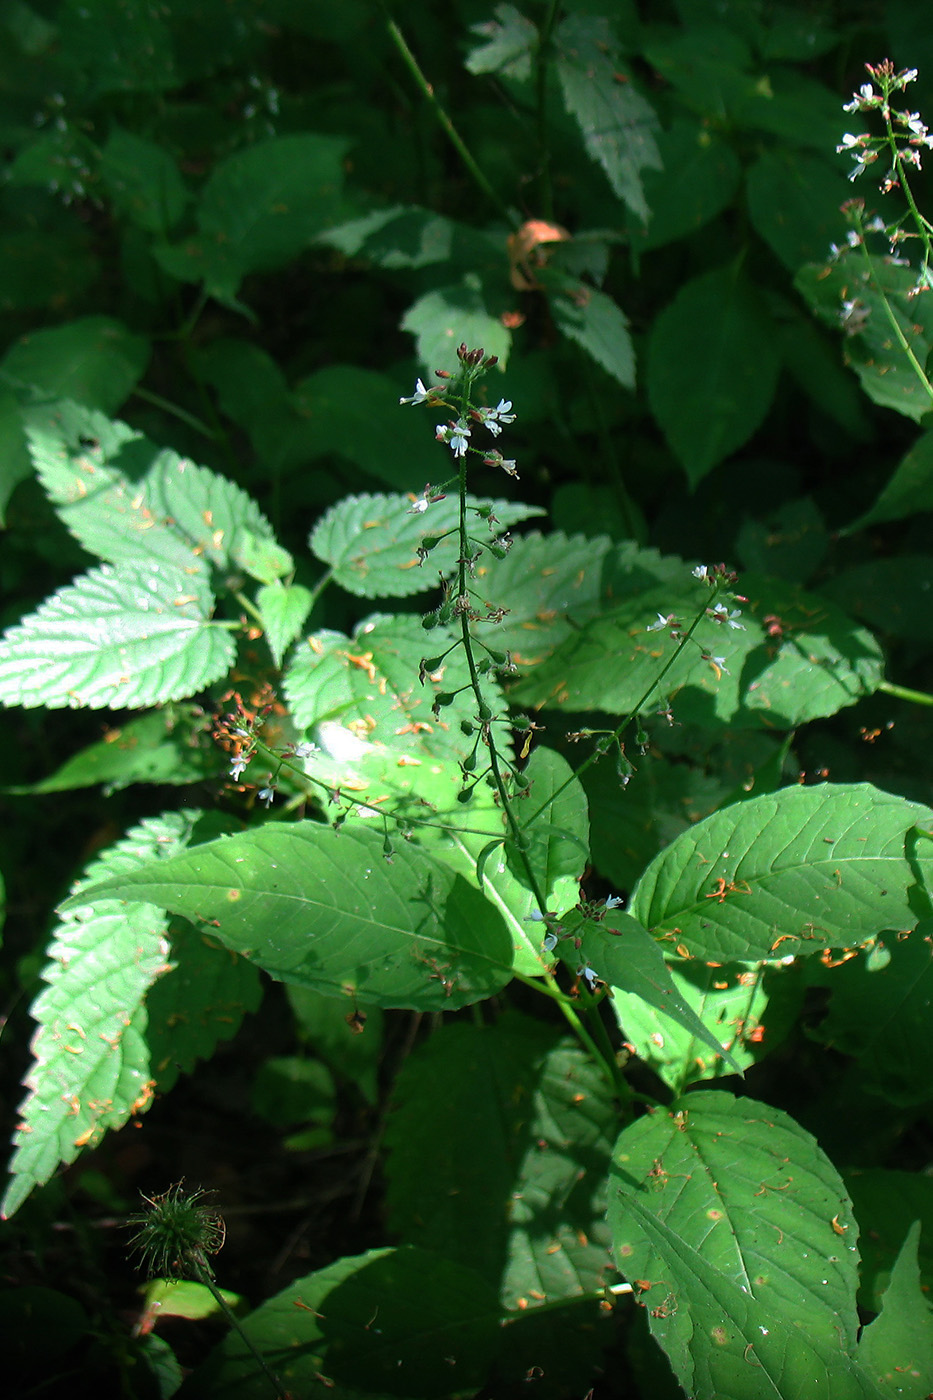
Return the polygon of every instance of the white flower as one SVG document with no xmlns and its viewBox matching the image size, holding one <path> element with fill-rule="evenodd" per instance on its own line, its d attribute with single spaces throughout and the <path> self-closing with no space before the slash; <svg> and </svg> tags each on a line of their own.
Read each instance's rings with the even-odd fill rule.
<svg viewBox="0 0 933 1400">
<path fill-rule="evenodd" d="M 295 746 L 294 753 L 296 758 L 305 759 L 320 751 L 318 745 L 310 741 L 302 741 Z"/>
<path fill-rule="evenodd" d="M 509 412 L 512 407 L 512 402 L 500 399 L 499 404 L 494 409 L 480 408 L 479 413 L 481 419 L 484 424 L 494 436 L 498 436 L 502 430 L 502 426 L 510 424 L 515 421 L 515 415 Z"/>
<path fill-rule="evenodd" d="M 553 951 L 557 944 L 558 938 L 556 933 L 551 932 L 547 934 L 543 942 L 543 950 L 547 952 Z"/>
<path fill-rule="evenodd" d="M 858 136 L 847 133 L 842 137 L 842 142 L 836 148 L 837 154 L 853 147 L 861 146 L 864 140 L 868 139 L 867 136 Z M 406 403 L 406 400 L 401 401 Z"/>
<path fill-rule="evenodd" d="M 707 611 L 713 621 L 720 624 L 726 623 L 730 629 L 739 630 L 746 630 L 744 624 L 734 620 L 742 616 L 740 609 L 734 609 L 730 612 L 724 603 L 719 603 Z"/>
<path fill-rule="evenodd" d="M 415 501 L 406 513 L 413 514 L 423 514 L 427 509 L 429 503 L 427 499 L 423 497 Z"/>
<path fill-rule="evenodd" d="M 666 616 L 659 613 L 657 615 L 657 621 L 649 625 L 645 631 L 652 632 L 662 630 L 675 622 L 675 615 L 671 614 Z"/>
<path fill-rule="evenodd" d="M 604 908 L 608 911 L 622 906 L 625 902 L 623 897 L 612 895 L 604 901 Z"/>
<path fill-rule="evenodd" d="M 455 424 L 439 425 L 436 434 L 437 440 L 449 443 L 454 456 L 458 458 L 466 454 L 468 445 L 467 441 L 472 431 L 467 427 L 465 422 L 461 419 Z"/>
<path fill-rule="evenodd" d="M 431 395 L 431 391 L 426 389 L 420 377 L 416 382 L 416 389 L 415 394 L 411 397 L 401 397 L 399 400 L 400 405 L 405 404 L 412 404 L 417 405 L 426 401 Z"/>
<path fill-rule="evenodd" d="M 705 581 L 708 577 L 708 566 L 704 565 L 698 565 L 691 570 L 691 572 L 693 577 Z"/>
<path fill-rule="evenodd" d="M 589 990 L 593 992 L 599 979 L 597 975 L 591 967 L 585 965 L 577 970 L 577 975 L 582 977 L 586 983 Z"/>
<path fill-rule="evenodd" d="M 259 801 L 263 803 L 266 807 L 270 807 L 275 795 L 275 789 L 271 785 L 259 790 L 257 795 Z"/>
<path fill-rule="evenodd" d="M 247 753 L 239 753 L 231 760 L 230 767 L 230 776 L 233 781 L 238 781 L 248 765 L 250 761 L 251 755 Z"/>
</svg>

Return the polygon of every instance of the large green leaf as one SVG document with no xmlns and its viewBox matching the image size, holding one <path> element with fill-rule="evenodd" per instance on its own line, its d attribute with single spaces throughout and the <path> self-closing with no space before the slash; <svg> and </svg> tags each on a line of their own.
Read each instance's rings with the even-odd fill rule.
<svg viewBox="0 0 933 1400">
<path fill-rule="evenodd" d="M 269 1395 L 269 1381 L 256 1362 L 256 1350 L 295 1396 L 334 1396 L 341 1400 L 386 1400 L 392 1396 L 426 1400 L 476 1392 L 499 1345 L 500 1317 L 494 1290 L 477 1273 L 442 1256 L 411 1246 L 345 1258 L 298 1280 L 243 1319 L 242 1325 L 254 1351 L 233 1331 L 194 1374 L 185 1390 L 195 1396 L 263 1400 Z"/>
<path fill-rule="evenodd" d="M 499 1020 L 494 1028 L 462 1024 L 445 1026 L 407 1060 L 396 1082 L 387 1135 L 389 1226 L 404 1241 L 440 1251 L 474 1268 L 498 1288 L 503 1306 L 514 1310 L 598 1289 L 609 1267 L 603 1189 L 617 1117 L 610 1090 L 597 1067 L 576 1046 L 555 1038 L 551 1028 L 512 1013 Z"/>
<path fill-rule="evenodd" d="M 143 375 L 149 359 L 150 349 L 147 339 L 132 332 L 121 322 L 107 316 L 88 316 L 65 325 L 32 332 L 15 343 L 0 362 L 3 373 L 19 385 L 39 390 L 44 396 L 57 399 L 71 399 L 109 414 L 117 410 Z"/>
<path fill-rule="evenodd" d="M 707 614 L 694 635 L 697 645 L 684 646 L 658 688 L 651 685 L 680 644 L 676 626 L 661 623 L 672 616 L 682 633 L 703 607 L 705 585 L 697 586 L 684 566 L 680 580 L 631 595 L 625 585 L 615 593 L 622 596 L 568 635 L 565 641 L 516 683 L 513 694 L 520 704 L 580 711 L 595 709 L 621 715 L 640 703 L 649 711 L 670 700 L 678 720 L 708 725 L 715 720 L 772 728 L 788 728 L 835 712 L 875 690 L 882 678 L 881 649 L 869 632 L 853 623 L 836 605 L 779 580 L 748 574 L 741 577 L 746 604 Z"/>
<path fill-rule="evenodd" d="M 713 131 L 692 120 L 675 117 L 669 130 L 658 134 L 658 146 L 663 167 L 657 171 L 645 170 L 644 190 L 651 217 L 645 229 L 637 218 L 630 219 L 633 247 L 640 251 L 662 247 L 695 232 L 731 203 L 741 176 L 740 163 L 732 148 Z"/>
<path fill-rule="evenodd" d="M 916 440 L 903 458 L 871 507 L 843 532 L 849 535 L 876 523 L 907 518 L 933 509 L 933 431 L 927 431 Z"/>
<path fill-rule="evenodd" d="M 472 49 L 464 63 L 472 74 L 495 73 L 520 81 L 527 81 L 531 75 L 531 58 L 539 39 L 537 27 L 511 4 L 501 3 L 494 8 L 495 19 L 471 26 L 471 32 L 477 35 L 480 41 Z"/>
<path fill-rule="evenodd" d="M 750 217 L 757 231 L 793 274 L 807 261 L 823 256 L 830 243 L 844 238 L 845 223 L 839 207 L 847 197 L 847 182 L 828 161 L 794 151 L 765 152 L 760 155 L 747 174 L 747 198 Z"/>
<path fill-rule="evenodd" d="M 918 1259 L 920 1222 L 914 1221 L 892 1270 L 890 1281 L 883 1295 L 880 1315 L 864 1329 L 859 1342 L 858 1357 L 867 1372 L 891 1394 L 909 1400 L 928 1400 L 930 1378 L 933 1374 L 933 1313 L 922 1289 Z"/>
<path fill-rule="evenodd" d="M 256 143 L 216 164 L 200 197 L 197 210 L 199 233 L 182 244 L 160 247 L 155 251 L 161 265 L 173 276 L 186 281 L 203 281 L 207 293 L 232 304 L 245 274 L 282 268 L 311 245 L 316 236 L 340 216 L 342 205 L 343 161 L 349 145 L 343 137 L 299 132 Z"/>
<path fill-rule="evenodd" d="M 881 1393 L 853 1358 L 857 1328 L 857 1227 L 841 1179 L 813 1138 L 781 1111 L 714 1090 L 681 1098 L 669 1110 L 652 1112 L 622 1132 L 614 1149 L 609 1211 L 616 1260 L 648 1308 L 649 1324 L 686 1392 L 697 1400 L 758 1400 L 765 1394 L 779 1400 L 798 1400 L 805 1395 L 833 1396 L 835 1400 L 881 1400 Z"/>
<path fill-rule="evenodd" d="M 845 1180 L 860 1227 L 862 1262 L 860 1273 L 860 1304 L 871 1312 L 880 1312 L 880 1300 L 905 1236 L 915 1220 L 922 1223 L 919 1260 L 924 1289 L 928 1294 L 933 1286 L 933 1179 L 924 1173 L 880 1168 L 870 1168 L 846 1172 Z"/>
<path fill-rule="evenodd" d="M 650 215 L 641 182 L 642 170 L 660 170 L 661 162 L 655 138 L 659 123 L 653 110 L 628 79 L 620 80 L 618 51 L 608 18 L 594 15 L 570 14 L 561 23 L 554 34 L 557 48 L 556 68 L 566 107 L 579 125 L 588 155 L 602 166 L 615 194 L 645 223 Z"/>
<path fill-rule="evenodd" d="M 381 834 L 354 826 L 340 831 L 309 821 L 269 825 L 206 844 L 176 860 L 153 863 L 123 879 L 108 880 L 90 892 L 94 900 L 116 897 L 155 904 L 195 920 L 210 920 L 218 939 L 277 979 L 382 1006 L 452 1011 L 498 992 L 511 978 L 511 941 L 498 913 L 460 878 L 417 848 L 401 843 L 387 861 Z"/>
<path fill-rule="evenodd" d="M 150 1104 L 154 1080 L 146 1040 L 147 1018 L 143 1000 L 152 984 L 168 971 L 167 921 L 162 911 L 146 903 L 103 900 L 63 916 L 50 944 L 43 979 L 48 985 L 30 1008 L 38 1026 L 32 1042 L 33 1064 L 25 1082 L 28 1092 L 23 1104 L 10 1169 L 13 1177 L 2 1204 L 3 1215 L 13 1215 L 35 1186 L 47 1182 L 60 1164 L 73 1162 L 84 1147 L 98 1143 L 108 1129 L 120 1127 L 133 1112 L 142 1112 Z M 189 843 L 199 813 L 170 813 L 143 822 L 89 866 L 75 888 L 79 894 L 108 877 L 120 878 L 152 860 L 170 857 Z"/>
<path fill-rule="evenodd" d="M 651 410 L 693 487 L 722 460 L 744 444 L 760 425 L 771 404 L 777 382 L 779 355 L 770 318 L 759 302 L 753 286 L 734 265 L 699 275 L 681 287 L 674 299 L 655 320 L 649 341 L 646 380 Z"/>
<path fill-rule="evenodd" d="M 829 948 L 867 946 L 886 930 L 911 930 L 918 924 L 912 896 L 917 866 L 929 872 L 933 861 L 922 847 L 911 857 L 904 846 L 913 825 L 933 823 L 931 810 L 864 784 L 791 787 L 750 799 L 715 813 L 676 838 L 649 866 L 633 891 L 629 911 L 643 926 L 690 957 L 712 962 L 753 962 L 811 955 Z"/>
<path fill-rule="evenodd" d="M 142 564 L 123 563 L 95 568 L 47 600 L 39 609 L 0 638 L 0 702 L 9 705 L 132 709 L 189 697 L 225 674 L 233 661 L 235 648 L 230 631 L 210 620 L 211 599 L 202 577 L 192 577 L 176 567 L 155 561 Z"/>
<path fill-rule="evenodd" d="M 405 597 L 437 587 L 437 571 L 449 572 L 455 567 L 459 551 L 459 502 L 454 496 L 446 497 L 429 506 L 425 514 L 410 511 L 412 498 L 400 495 L 363 495 L 347 497 L 329 510 L 317 524 L 308 543 L 317 557 L 332 567 L 336 581 L 349 591 L 363 597 Z M 484 542 L 492 538 L 489 525 L 474 513 L 477 506 L 489 506 L 503 527 L 545 512 L 539 508 L 502 500 L 468 497 L 467 527 L 476 539 Z M 446 536 L 430 553 L 422 568 L 416 550 L 426 536 L 434 537 Z"/>
</svg>

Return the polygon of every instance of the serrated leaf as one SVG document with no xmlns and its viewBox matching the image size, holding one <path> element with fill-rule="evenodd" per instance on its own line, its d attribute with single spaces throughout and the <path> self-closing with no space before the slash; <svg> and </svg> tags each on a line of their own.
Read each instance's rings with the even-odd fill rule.
<svg viewBox="0 0 933 1400">
<path fill-rule="evenodd" d="M 348 591 L 362 597 L 405 597 L 436 587 L 438 569 L 446 572 L 454 569 L 459 551 L 458 535 L 459 503 L 455 497 L 446 497 L 431 505 L 425 514 L 410 512 L 411 498 L 399 495 L 364 495 L 347 497 L 324 514 L 309 538 L 309 545 L 316 556 L 332 567 L 335 580 Z M 481 540 L 492 538 L 487 523 L 470 513 L 479 505 L 490 506 L 503 527 L 545 512 L 539 508 L 510 502 L 468 496 L 468 527 Z M 417 549 L 426 535 L 433 538 L 446 535 L 430 552 L 427 569 L 420 567 Z M 430 634 L 425 634 L 426 646 L 430 650 Z"/>
<path fill-rule="evenodd" d="M 215 166 L 198 202 L 197 215 L 199 233 L 182 244 L 156 248 L 156 257 L 170 275 L 186 281 L 203 281 L 208 294 L 232 305 L 244 276 L 248 273 L 268 271 L 283 267 L 310 246 L 319 233 L 338 218 L 342 207 L 343 163 L 349 144 L 343 137 L 299 132 L 262 141 L 220 161 Z"/>
<path fill-rule="evenodd" d="M 915 823 L 927 827 L 933 822 L 931 810 L 865 784 L 810 786 L 790 786 L 719 811 L 681 834 L 649 865 L 632 893 L 628 912 L 657 938 L 684 950 L 687 956 L 713 962 L 754 962 L 817 954 L 826 948 L 866 947 L 884 930 L 910 930 L 918 923 L 909 895 L 916 878 L 915 867 L 929 871 L 933 858 L 921 850 L 909 860 L 904 842 Z"/>
<path fill-rule="evenodd" d="M 50 945 L 43 979 L 48 985 L 30 1009 L 39 1026 L 32 1040 L 33 1066 L 25 1082 L 29 1092 L 22 1106 L 10 1170 L 13 1175 L 2 1204 L 3 1216 L 13 1215 L 35 1186 L 46 1183 L 60 1164 L 73 1162 L 85 1146 L 96 1144 L 108 1129 L 120 1127 L 133 1112 L 143 1112 L 152 1098 L 153 1081 L 145 1036 L 147 1024 L 144 999 L 151 985 L 168 970 L 167 922 L 162 912 L 151 905 L 111 900 L 89 902 L 82 893 L 109 876 L 120 878 L 158 856 L 170 857 L 189 842 L 199 814 L 192 811 L 147 819 L 90 865 L 75 887 L 83 901 L 81 910 L 63 916 Z"/>
<path fill-rule="evenodd" d="M 881 1393 L 853 1358 L 856 1334 L 857 1228 L 842 1181 L 813 1138 L 781 1111 L 715 1090 L 677 1100 L 669 1111 L 652 1112 L 623 1131 L 614 1149 L 609 1211 L 616 1261 L 639 1290 L 654 1337 L 664 1349 L 685 1391 L 700 1400 L 726 1395 L 749 1400 L 767 1393 L 777 1400 L 794 1400 L 803 1395 L 832 1395 L 840 1400 L 881 1400 Z"/>
<path fill-rule="evenodd" d="M 644 223 L 650 216 L 640 178 L 642 169 L 660 169 L 661 163 L 655 137 L 659 122 L 651 106 L 618 71 L 618 52 L 608 18 L 572 13 L 561 22 L 554 35 L 557 48 L 556 68 L 566 107 L 580 127 L 588 155 L 601 165 L 614 191 Z"/>
<path fill-rule="evenodd" d="M 164 701 L 187 698 L 224 675 L 232 663 L 235 649 L 230 631 L 210 622 L 208 611 L 211 601 L 203 581 L 168 565 L 153 562 L 135 565 L 126 563 L 94 569 L 47 600 L 37 611 L 0 638 L 0 701 L 12 706 L 143 708 Z"/>
<path fill-rule="evenodd" d="M 308 589 L 296 584 L 286 586 L 276 582 L 258 590 L 256 602 L 261 614 L 266 638 L 276 666 L 281 667 L 285 652 L 299 634 L 313 605 L 313 595 Z"/>
<path fill-rule="evenodd" d="M 190 1378 L 194 1393 L 207 1398 L 236 1395 L 238 1400 L 260 1400 L 269 1393 L 268 1375 L 259 1369 L 256 1352 L 272 1363 L 291 1394 L 311 1396 L 317 1390 L 340 1397 L 372 1397 L 377 1400 L 403 1392 L 414 1400 L 441 1400 L 452 1392 L 476 1392 L 499 1345 L 500 1319 L 494 1291 L 477 1273 L 440 1255 L 409 1246 L 340 1259 L 323 1269 L 299 1279 L 241 1321 L 253 1351 L 238 1333 L 232 1331 Z M 375 1311 L 379 1320 L 378 1329 L 364 1325 Z"/>
<path fill-rule="evenodd" d="M 103 784 L 107 795 L 135 783 L 183 785 L 217 776 L 221 767 L 219 751 L 209 737 L 210 719 L 196 706 L 176 705 L 153 712 L 106 731 L 104 738 L 73 755 L 51 775 L 33 784 L 5 788 L 10 793 L 39 795 Z"/>
<path fill-rule="evenodd" d="M 285 576 L 294 572 L 295 562 L 291 554 L 271 538 L 258 536 L 248 526 L 241 526 L 238 532 L 234 555 L 235 561 L 255 580 L 266 585 L 274 585 Z"/>
<path fill-rule="evenodd" d="M 683 627 L 690 625 L 703 605 L 703 593 L 685 567 L 680 577 L 660 587 L 630 594 L 624 580 L 614 596 L 619 597 L 574 631 L 537 666 L 531 661 L 511 693 L 521 704 L 579 711 L 595 709 L 622 715 L 637 704 L 656 709 L 660 699 L 672 704 L 678 720 L 709 725 L 714 716 L 725 723 L 785 729 L 835 712 L 877 689 L 883 677 L 881 648 L 869 632 L 853 623 L 836 605 L 779 580 L 746 573 L 741 581 L 746 604 L 705 617 L 694 636 L 700 647 L 681 648 L 676 628 L 660 624 L 670 616 Z M 660 689 L 643 701 L 659 671 L 673 659 Z"/>
<path fill-rule="evenodd" d="M 476 273 L 465 273 L 460 282 L 426 292 L 406 311 L 400 325 L 415 336 L 419 363 L 431 375 L 438 369 L 453 370 L 457 368 L 457 347 L 464 342 L 470 348 L 483 348 L 487 355 L 497 355 L 500 370 L 505 370 L 511 346 L 511 333 L 504 325 L 502 319 L 488 308 L 481 278 Z"/>
<path fill-rule="evenodd" d="M 8 379 L 22 386 L 38 390 L 51 399 L 71 399 L 108 414 L 117 410 L 144 374 L 150 355 L 150 344 L 144 337 L 134 334 L 120 321 L 104 316 L 88 316 L 62 326 L 34 331 L 15 343 L 0 362 L 0 368 Z"/>
<path fill-rule="evenodd" d="M 188 856 L 152 865 L 124 879 L 110 880 L 92 890 L 94 899 L 117 897 L 148 902 L 193 919 L 210 920 L 219 940 L 277 979 L 385 1007 L 453 1010 L 496 993 L 511 978 L 511 942 L 497 912 L 462 880 L 416 847 L 400 844 L 387 863 L 381 833 L 353 826 L 340 831 L 306 820 L 290 825 L 274 823 L 198 847 Z"/>
<path fill-rule="evenodd" d="M 567 934 L 572 936 L 573 950 L 567 951 L 568 941 L 558 942 L 558 952 L 572 969 L 589 968 L 604 982 L 634 995 L 695 1037 L 741 1074 L 741 1067 L 724 1042 L 702 1022 L 677 988 L 656 941 L 633 917 L 618 910 L 607 910 L 603 921 L 586 918 L 562 919 Z"/>
<path fill-rule="evenodd" d="M 258 972 L 246 959 L 233 955 L 206 932 L 176 919 L 169 927 L 171 965 L 149 991 L 146 1000 L 150 1070 L 159 1093 L 166 1093 L 183 1073 L 189 1073 L 198 1061 L 210 1058 L 218 1044 L 236 1035 L 245 1014 L 258 1010 L 264 992 Z"/>
<path fill-rule="evenodd" d="M 703 274 L 686 283 L 655 320 L 649 340 L 646 381 L 651 410 L 693 487 L 720 462 L 745 443 L 760 425 L 772 403 L 780 362 L 772 325 L 751 284 L 735 266 Z"/>
<path fill-rule="evenodd" d="M 606 293 L 581 283 L 562 287 L 557 294 L 550 297 L 549 302 L 556 325 L 565 336 L 578 344 L 609 374 L 626 388 L 634 388 L 636 375 L 634 349 L 628 329 L 628 321 L 621 309 Z"/>
<path fill-rule="evenodd" d="M 445 1026 L 408 1059 L 397 1080 L 387 1132 L 389 1227 L 409 1243 L 439 1250 L 476 1270 L 499 1289 L 501 1304 L 508 1309 L 528 1307 L 598 1289 L 609 1266 L 602 1192 L 616 1117 L 611 1092 L 597 1067 L 577 1047 L 555 1037 L 552 1029 L 510 1012 L 494 1029 L 461 1024 Z M 443 1182 L 445 1190 L 425 1193 L 425 1181 Z"/>
<path fill-rule="evenodd" d="M 465 61 L 465 68 L 474 75 L 493 73 L 518 81 L 527 81 L 531 75 L 531 58 L 538 45 L 539 35 L 536 26 L 511 4 L 504 3 L 496 6 L 494 11 L 495 19 L 471 25 L 470 30 L 481 41 L 472 48 Z"/>
<path fill-rule="evenodd" d="M 237 564 L 240 542 L 252 539 L 254 549 L 267 547 L 280 564 L 284 553 L 274 542 L 272 527 L 251 497 L 232 481 L 168 450 L 159 452 L 146 474 L 145 483 L 150 508 L 156 516 L 170 521 L 173 529 L 187 540 L 196 554 L 205 558 L 218 569 L 225 570 Z"/>
<path fill-rule="evenodd" d="M 164 235 L 178 222 L 188 201 L 188 194 L 176 163 L 168 151 L 156 143 L 115 125 L 101 154 L 100 177 L 116 209 L 146 232 Z"/>
<path fill-rule="evenodd" d="M 918 1260 L 920 1221 L 911 1226 L 892 1271 L 890 1281 L 883 1295 L 880 1315 L 864 1329 L 859 1341 L 858 1356 L 863 1366 L 879 1385 L 905 1400 L 928 1400 L 929 1378 L 933 1373 L 933 1312 L 922 1290 Z"/>
</svg>

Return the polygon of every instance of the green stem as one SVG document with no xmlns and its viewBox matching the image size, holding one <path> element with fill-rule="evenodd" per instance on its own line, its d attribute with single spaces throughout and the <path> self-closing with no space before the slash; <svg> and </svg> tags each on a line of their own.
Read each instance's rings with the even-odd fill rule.
<svg viewBox="0 0 933 1400">
<path fill-rule="evenodd" d="M 517 231 L 519 221 L 494 189 L 463 140 L 446 111 L 437 98 L 433 85 L 427 79 L 397 24 L 392 19 L 384 0 L 380 0 L 380 7 L 385 15 L 387 31 L 413 79 L 434 113 L 436 119 L 460 157 L 465 167 L 478 187 L 509 225 Z"/>
<path fill-rule="evenodd" d="M 620 739 L 628 726 L 644 707 L 691 640 L 700 623 L 705 617 L 709 607 L 721 590 L 718 578 L 709 600 L 700 610 L 687 631 L 682 637 L 677 647 L 656 677 L 648 686 L 621 722 L 611 734 L 610 743 Z M 606 749 L 595 749 L 579 766 L 524 823 L 526 830 L 552 805 L 565 789 L 569 787 L 604 755 Z"/>
<path fill-rule="evenodd" d="M 912 689 L 888 682 L 883 681 L 878 684 L 878 690 L 897 698 L 929 706 L 933 705 L 933 694 Z"/>
<path fill-rule="evenodd" d="M 155 392 L 137 384 L 132 391 L 133 395 L 149 403 L 180 420 L 200 434 L 211 441 L 216 441 L 217 435 L 208 425 L 191 413 Z"/>
<path fill-rule="evenodd" d="M 192 1260 L 191 1267 L 198 1281 L 208 1289 L 231 1326 L 238 1334 L 268 1380 L 279 1400 L 290 1400 L 289 1392 L 273 1371 L 269 1367 L 242 1327 L 223 1297 L 215 1282 L 206 1263 L 202 1265 Z"/>
</svg>

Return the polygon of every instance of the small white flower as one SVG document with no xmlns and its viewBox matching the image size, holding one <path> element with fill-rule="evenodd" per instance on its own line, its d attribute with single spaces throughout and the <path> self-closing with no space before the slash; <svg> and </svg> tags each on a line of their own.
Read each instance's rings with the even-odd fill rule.
<svg viewBox="0 0 933 1400">
<path fill-rule="evenodd" d="M 708 566 L 704 565 L 698 565 L 691 570 L 692 576 L 700 580 L 706 581 L 708 577 Z"/>
<path fill-rule="evenodd" d="M 604 908 L 608 911 L 622 906 L 625 902 L 623 897 L 612 895 L 604 901 Z"/>
<path fill-rule="evenodd" d="M 230 777 L 233 781 L 238 781 L 248 765 L 250 761 L 251 755 L 240 753 L 231 760 L 229 773 Z"/>
<path fill-rule="evenodd" d="M 918 75 L 918 69 L 908 69 L 901 72 L 898 76 L 897 81 L 902 87 L 913 81 L 915 81 Z"/>
<path fill-rule="evenodd" d="M 646 631 L 651 632 L 662 630 L 675 623 L 675 615 L 671 614 L 666 616 L 659 613 L 657 615 L 657 621 L 647 626 Z"/>
<path fill-rule="evenodd" d="M 597 975 L 592 968 L 587 965 L 584 965 L 577 970 L 577 975 L 582 977 L 586 983 L 589 990 L 593 992 L 599 979 Z"/>
<path fill-rule="evenodd" d="M 730 674 L 726 665 L 725 664 L 725 658 L 721 656 L 712 656 L 708 658 L 710 662 L 719 673 Z"/>
<path fill-rule="evenodd" d="M 310 741 L 302 741 L 295 746 L 294 753 L 296 758 L 303 759 L 308 759 L 315 753 L 320 752 L 318 745 Z"/>
<path fill-rule="evenodd" d="M 418 499 L 414 502 L 406 513 L 413 514 L 423 514 L 427 509 L 429 503 L 427 499 L 423 497 Z"/>
<path fill-rule="evenodd" d="M 547 952 L 552 952 L 555 948 L 557 946 L 558 938 L 556 933 L 551 932 L 547 934 L 543 942 L 543 950 Z"/>
<path fill-rule="evenodd" d="M 734 609 L 730 612 L 724 603 L 719 603 L 707 611 L 713 621 L 720 624 L 725 623 L 730 629 L 739 630 L 746 630 L 744 624 L 736 620 L 742 616 L 740 609 Z"/>
<path fill-rule="evenodd" d="M 858 136 L 848 133 L 842 136 L 842 142 L 836 148 L 837 154 L 853 147 L 858 147 L 862 145 L 863 141 L 868 140 L 867 136 Z M 405 399 L 400 402 L 406 402 Z"/>
<path fill-rule="evenodd" d="M 271 785 L 259 790 L 257 795 L 259 801 L 263 803 L 268 808 L 274 799 L 275 793 L 275 789 Z"/>
<path fill-rule="evenodd" d="M 426 401 L 431 395 L 431 391 L 426 389 L 420 377 L 416 382 L 416 389 L 415 394 L 411 397 L 401 397 L 399 400 L 400 405 L 407 404 L 411 404 L 418 405 Z"/>
<path fill-rule="evenodd" d="M 471 430 L 467 427 L 465 422 L 461 419 L 455 424 L 439 425 L 436 434 L 437 440 L 445 442 L 449 445 L 455 458 L 463 457 L 466 453 L 468 445 L 467 440 L 471 434 Z"/>
</svg>

